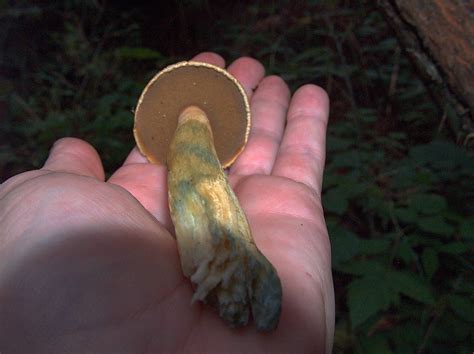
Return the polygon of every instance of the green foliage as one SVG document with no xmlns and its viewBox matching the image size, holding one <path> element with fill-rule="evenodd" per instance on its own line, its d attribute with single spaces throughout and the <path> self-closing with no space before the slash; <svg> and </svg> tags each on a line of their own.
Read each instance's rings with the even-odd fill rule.
<svg viewBox="0 0 474 354">
<path fill-rule="evenodd" d="M 347 300 L 350 311 L 350 319 L 353 327 L 359 326 L 372 316 L 380 312 L 388 309 L 392 301 L 396 300 L 396 295 L 392 290 L 389 283 L 385 277 L 376 275 L 372 275 L 368 274 L 361 278 L 353 280 L 349 286 L 348 293 L 348 300 Z"/>
<path fill-rule="evenodd" d="M 8 144 L 0 152 L 9 157 L 6 162 L 24 161 L 30 163 L 29 168 L 41 166 L 53 142 L 63 136 L 73 136 L 83 138 L 92 144 L 99 152 L 104 161 L 106 171 L 112 171 L 121 163 L 134 144 L 132 133 L 133 119 L 133 111 L 139 95 L 145 83 L 157 66 L 161 66 L 173 58 L 164 57 L 159 51 L 139 46 L 139 27 L 132 22 L 129 15 L 121 15 L 110 21 L 104 20 L 104 5 L 98 2 L 87 1 L 83 2 L 65 2 L 58 11 L 68 11 L 63 24 L 47 33 L 47 39 L 41 42 L 48 54 L 44 61 L 39 62 L 37 70 L 24 73 L 28 84 L 25 90 L 12 91 L 9 95 L 10 107 L 10 119 L 5 122 L 5 130 L 8 134 Z M 41 16 L 35 19 L 35 24 L 43 22 Z M 140 75 L 132 68 L 140 68 Z"/>
<path fill-rule="evenodd" d="M 460 289 L 473 281 L 472 246 L 472 235 L 474 228 L 470 204 L 473 192 L 474 163 L 465 150 L 441 138 L 427 143 L 410 146 L 398 146 L 396 142 L 407 137 L 406 133 L 386 138 L 396 140 L 391 144 L 380 140 L 371 120 L 354 123 L 361 130 L 354 132 L 354 126 L 340 124 L 330 128 L 328 143 L 328 159 L 325 178 L 323 201 L 327 216 L 333 251 L 333 266 L 336 280 L 339 276 L 347 286 L 346 299 L 339 311 L 347 308 L 349 317 L 339 313 L 339 325 L 345 327 L 352 339 L 349 345 L 354 350 L 362 353 L 375 348 L 381 352 L 411 352 L 421 349 L 430 352 L 438 348 L 454 348 L 458 351 L 467 350 L 473 341 L 472 334 L 464 330 L 473 321 L 468 309 L 472 304 L 472 295 Z M 456 331 L 459 336 L 436 337 L 435 332 L 442 329 L 447 332 Z M 418 323 L 417 331 L 408 333 L 401 328 L 411 323 Z M 453 183 L 464 189 L 462 193 L 451 193 Z M 367 153 L 367 145 L 377 153 Z M 396 153 L 397 158 L 386 159 Z M 344 325 L 348 319 L 350 327 Z"/>
<path fill-rule="evenodd" d="M 441 133 L 435 129 L 441 114 L 430 99 L 379 13 L 367 3 L 353 6 L 338 2 L 317 2 L 303 9 L 296 7 L 292 16 L 287 2 L 281 2 L 279 7 L 257 2 L 242 15 L 256 20 L 243 23 L 238 18 L 226 19 L 227 38 L 231 44 L 217 48 L 232 58 L 246 52 L 263 60 L 268 70 L 287 79 L 293 89 L 304 83 L 311 82 L 324 86 L 332 99 L 331 116 L 327 140 L 327 162 L 324 180 L 323 201 L 333 252 L 332 256 L 337 300 L 336 352 L 384 353 L 439 352 L 438 348 L 449 348 L 448 352 L 470 350 L 473 342 L 473 335 L 435 337 L 435 331 L 466 333 L 469 323 L 445 305 L 447 297 L 454 295 L 462 297 L 460 306 L 467 305 L 466 293 L 460 294 L 459 286 L 473 281 L 472 246 L 474 223 L 468 216 L 474 215 L 473 161 L 464 148 L 453 143 L 459 121 L 448 106 L 449 126 Z M 446 321 L 451 315 L 453 324 L 451 328 Z"/>
<path fill-rule="evenodd" d="M 135 59 L 139 60 L 150 59 L 162 59 L 163 55 L 159 52 L 148 48 L 138 47 L 121 47 L 116 49 L 116 55 L 121 58 L 128 59 Z"/>
<path fill-rule="evenodd" d="M 158 42 L 144 43 L 151 30 L 136 20 L 143 11 L 108 12 L 101 3 L 93 1 L 67 1 L 53 12 L 61 19 L 54 28 L 48 27 L 46 15 L 52 8 L 25 4 L 3 11 L 4 32 L 0 37 L 0 44 L 13 35 L 12 43 L 25 43 L 14 36 L 22 31 L 18 24 L 49 28 L 48 37 L 29 42 L 29 47 L 12 45 L 10 51 L 0 54 L 0 64 L 18 76 L 0 79 L 0 103 L 9 102 L 7 119 L 0 120 L 1 133 L 6 144 L 0 146 L 0 172 L 7 176 L 42 164 L 53 141 L 67 135 L 83 137 L 98 149 L 109 172 L 121 163 L 134 143 L 131 131 L 134 107 L 143 85 L 161 66 L 204 49 L 217 51 L 229 60 L 242 55 L 251 55 L 262 61 L 270 74 L 275 73 L 287 80 L 293 90 L 302 84 L 313 83 L 323 86 L 331 98 L 331 116 L 327 139 L 327 162 L 324 179 L 323 202 L 331 240 L 336 299 L 336 333 L 334 347 L 336 353 L 402 353 L 423 352 L 470 353 L 473 347 L 474 269 L 472 258 L 474 235 L 474 161 L 464 147 L 456 144 L 457 129 L 462 125 L 450 106 L 442 112 L 434 105 L 383 18 L 371 2 L 317 1 L 229 2 L 214 6 L 210 2 L 197 0 L 171 5 L 170 12 L 179 14 L 181 26 L 165 21 L 156 31 Z M 196 10 L 208 20 L 205 27 L 194 22 Z M 177 43 L 163 43 L 159 32 L 181 40 Z M 448 116 L 443 129 L 437 129 L 442 114 Z M 191 34 L 199 42 L 192 46 Z"/>
</svg>

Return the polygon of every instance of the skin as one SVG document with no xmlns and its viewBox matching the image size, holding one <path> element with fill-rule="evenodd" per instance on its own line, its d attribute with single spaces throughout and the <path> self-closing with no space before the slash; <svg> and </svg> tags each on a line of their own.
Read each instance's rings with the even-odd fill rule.
<svg viewBox="0 0 474 354">
<path fill-rule="evenodd" d="M 311 85 L 302 86 L 291 98 L 286 84 L 277 76 L 264 77 L 263 65 L 250 58 L 239 58 L 227 68 L 244 86 L 251 101 L 253 124 L 247 147 L 229 171 L 230 182 L 247 216 L 257 245 L 276 268 L 281 278 L 283 290 L 282 312 L 278 328 L 270 334 L 256 333 L 254 325 L 233 331 L 214 313 L 200 303 L 190 306 L 193 290 L 182 274 L 167 203 L 166 167 L 150 164 L 134 148 L 121 167 L 106 182 L 99 155 L 90 145 L 80 139 L 66 138 L 56 141 L 43 168 L 14 176 L 0 186 L 0 352 L 33 352 L 167 353 L 171 352 L 322 353 L 331 351 L 334 326 L 334 300 L 330 259 L 330 246 L 321 203 L 321 187 L 325 156 L 325 137 L 329 106 L 327 95 L 321 88 Z M 224 60 L 214 53 L 203 53 L 194 58 L 224 67 Z"/>
</svg>

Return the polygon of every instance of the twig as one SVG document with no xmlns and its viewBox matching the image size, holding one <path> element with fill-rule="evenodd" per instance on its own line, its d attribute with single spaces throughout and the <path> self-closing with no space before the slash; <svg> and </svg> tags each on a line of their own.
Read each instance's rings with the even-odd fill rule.
<svg viewBox="0 0 474 354">
<path fill-rule="evenodd" d="M 472 132 L 468 134 L 467 135 L 464 140 L 463 145 L 466 146 L 467 146 L 468 142 L 472 139 L 474 139 L 474 132 Z"/>
<path fill-rule="evenodd" d="M 400 66 L 400 58 L 401 50 L 400 46 L 397 46 L 395 50 L 395 58 L 389 86 L 388 94 L 390 98 L 392 96 L 395 94 L 398 77 Z"/>
<path fill-rule="evenodd" d="M 435 328 L 436 323 L 437 323 L 440 316 L 438 313 L 431 321 L 426 332 L 420 345 L 417 351 L 417 354 L 422 354 L 424 351 L 429 339 L 431 336 Z"/>
<path fill-rule="evenodd" d="M 405 235 L 405 234 L 398 221 L 394 213 L 394 209 L 393 202 L 389 202 L 389 210 L 390 218 L 396 230 L 396 236 L 392 252 L 390 258 L 390 263 L 391 265 L 393 261 L 400 243 L 401 238 Z"/>
<path fill-rule="evenodd" d="M 446 121 L 448 115 L 447 112 L 447 108 L 445 108 L 440 122 L 438 128 L 438 132 L 442 132 L 441 131 Z"/>
<path fill-rule="evenodd" d="M 397 46 L 395 50 L 395 56 L 394 63 L 391 75 L 388 92 L 388 100 L 387 105 L 385 111 L 385 117 L 388 117 L 387 118 L 391 115 L 392 109 L 391 98 L 395 93 L 399 74 L 400 64 L 400 58 L 401 50 L 400 46 Z"/>
<path fill-rule="evenodd" d="M 36 113 L 22 97 L 18 95 L 14 95 L 13 98 L 13 99 L 17 101 L 24 110 L 30 117 L 31 118 L 35 120 L 41 120 L 39 116 Z"/>
<path fill-rule="evenodd" d="M 348 66 L 347 61 L 344 55 L 341 43 L 337 37 L 334 28 L 333 24 L 329 18 L 325 15 L 324 20 L 329 30 L 329 35 L 333 38 L 336 48 L 339 57 L 343 65 L 346 67 Z M 343 74 L 343 78 L 346 86 L 349 93 L 349 99 L 352 109 L 356 109 L 356 102 L 353 88 L 350 80 L 347 74 Z"/>
</svg>

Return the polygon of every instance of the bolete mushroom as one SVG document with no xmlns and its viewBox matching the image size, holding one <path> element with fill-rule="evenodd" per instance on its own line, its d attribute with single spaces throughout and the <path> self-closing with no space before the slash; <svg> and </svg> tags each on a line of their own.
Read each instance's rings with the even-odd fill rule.
<svg viewBox="0 0 474 354">
<path fill-rule="evenodd" d="M 250 111 L 246 94 L 239 82 L 225 70 L 209 64 L 191 61 L 174 64 L 159 72 L 148 84 L 142 93 L 135 111 L 134 137 L 140 150 L 152 163 L 166 163 L 168 168 L 168 191 L 170 212 L 175 230 L 183 273 L 196 286 L 192 302 L 200 300 L 218 309 L 219 315 L 233 327 L 247 325 L 251 310 L 258 331 L 270 331 L 276 328 L 280 316 L 282 291 L 280 280 L 275 269 L 255 245 L 246 217 L 229 183 L 223 168 L 233 163 L 244 147 L 250 130 Z"/>
</svg>

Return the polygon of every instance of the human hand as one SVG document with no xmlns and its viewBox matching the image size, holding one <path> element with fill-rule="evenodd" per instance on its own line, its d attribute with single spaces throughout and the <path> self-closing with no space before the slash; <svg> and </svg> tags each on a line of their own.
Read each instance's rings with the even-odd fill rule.
<svg viewBox="0 0 474 354">
<path fill-rule="evenodd" d="M 334 306 L 329 242 L 321 204 L 321 186 L 325 155 L 325 136 L 328 113 L 328 99 L 323 90 L 311 85 L 300 88 L 290 100 L 289 89 L 279 77 L 265 77 L 262 65 L 250 58 L 240 58 L 227 68 L 241 82 L 250 98 L 253 121 L 247 147 L 229 171 L 229 180 L 247 216 L 257 245 L 278 271 L 283 287 L 282 315 L 277 330 L 268 334 L 257 333 L 251 326 L 236 330 L 228 328 L 216 314 L 201 304 L 190 306 L 193 290 L 189 281 L 182 276 L 167 203 L 166 167 L 150 164 L 135 148 L 121 167 L 105 182 L 100 158 L 92 147 L 81 140 L 68 138 L 57 141 L 43 168 L 17 175 L 0 186 L 0 352 L 109 352 L 114 353 L 133 352 L 308 352 L 315 353 L 330 352 L 333 338 Z M 211 53 L 202 53 L 194 59 L 224 66 L 223 58 Z"/>
</svg>

